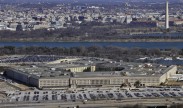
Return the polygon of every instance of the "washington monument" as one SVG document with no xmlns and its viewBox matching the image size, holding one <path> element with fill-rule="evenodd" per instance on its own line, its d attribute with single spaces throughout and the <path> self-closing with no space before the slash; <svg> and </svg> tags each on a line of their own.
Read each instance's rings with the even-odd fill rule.
<svg viewBox="0 0 183 108">
<path fill-rule="evenodd" d="M 168 31 L 169 27 L 169 4 L 168 0 L 166 0 L 166 13 L 165 17 L 166 17 L 165 27 Z"/>
</svg>

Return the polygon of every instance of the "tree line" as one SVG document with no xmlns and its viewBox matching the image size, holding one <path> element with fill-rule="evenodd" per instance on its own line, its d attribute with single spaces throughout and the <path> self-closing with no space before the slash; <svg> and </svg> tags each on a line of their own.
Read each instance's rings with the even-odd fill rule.
<svg viewBox="0 0 183 108">
<path fill-rule="evenodd" d="M 122 39 L 120 40 L 133 39 L 168 39 L 171 37 L 169 36 L 163 35 L 163 34 L 159 36 L 151 36 L 147 35 L 143 36 L 132 36 L 129 34 L 138 33 L 145 33 L 159 32 L 163 32 L 163 30 L 159 28 L 155 27 L 148 27 L 139 25 L 137 26 L 132 25 L 128 24 L 112 23 L 91 22 L 84 22 L 80 24 L 79 24 L 72 22 L 72 26 L 71 27 L 63 28 L 52 30 L 42 29 L 27 31 L 8 31 L 6 30 L 0 31 L 0 37 L 1 41 L 83 41 L 98 40 L 102 41 L 109 40 L 117 40 Z M 182 26 L 178 27 L 171 27 L 170 31 L 178 31 L 182 32 L 183 30 Z M 180 36 L 172 36 L 172 39 L 183 39 L 183 36 L 179 35 Z"/>
<path fill-rule="evenodd" d="M 84 56 L 99 57 L 112 59 L 128 61 L 134 61 L 136 57 L 137 58 L 147 56 L 153 57 L 168 56 L 173 56 L 171 57 L 178 56 L 183 56 L 183 49 L 175 49 L 177 48 L 166 49 L 150 48 L 152 49 L 142 48 L 127 48 L 112 46 L 104 46 L 106 47 L 98 46 L 94 46 L 86 47 L 82 46 L 78 47 L 72 47 L 68 48 L 64 47 L 39 47 L 35 46 L 25 47 L 3 46 L 5 47 L 0 47 L 0 55 L 16 55 L 14 54 L 21 55 L 51 55 L 70 56 Z"/>
</svg>

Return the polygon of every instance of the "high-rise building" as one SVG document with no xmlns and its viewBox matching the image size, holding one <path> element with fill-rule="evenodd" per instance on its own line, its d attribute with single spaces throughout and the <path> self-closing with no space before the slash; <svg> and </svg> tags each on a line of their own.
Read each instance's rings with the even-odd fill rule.
<svg viewBox="0 0 183 108">
<path fill-rule="evenodd" d="M 165 14 L 166 20 L 165 25 L 166 29 L 169 29 L 169 4 L 168 0 L 166 0 L 166 16 Z"/>
</svg>

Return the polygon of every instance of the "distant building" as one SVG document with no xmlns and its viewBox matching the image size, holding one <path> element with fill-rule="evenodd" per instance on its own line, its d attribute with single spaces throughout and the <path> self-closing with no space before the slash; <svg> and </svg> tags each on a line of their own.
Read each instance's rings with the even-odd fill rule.
<svg viewBox="0 0 183 108">
<path fill-rule="evenodd" d="M 16 28 L 16 31 L 23 31 L 23 27 L 22 27 L 21 23 L 19 23 Z"/>
<path fill-rule="evenodd" d="M 16 30 L 18 23 L 9 23 L 7 27 L 7 30 L 13 31 L 17 31 Z"/>
<path fill-rule="evenodd" d="M 161 27 L 164 28 L 165 22 L 158 22 L 157 25 L 157 27 Z"/>
<path fill-rule="evenodd" d="M 6 30 L 7 28 L 7 26 L 5 25 L 0 25 L 0 30 Z"/>
<path fill-rule="evenodd" d="M 170 21 L 170 25 L 173 25 L 171 26 L 176 25 L 183 25 L 183 20 L 173 20 L 175 21 Z"/>
<path fill-rule="evenodd" d="M 126 23 L 128 24 L 132 22 L 132 18 L 131 15 L 127 15 L 125 20 L 125 24 Z"/>
<path fill-rule="evenodd" d="M 125 22 L 126 17 L 124 16 L 117 16 L 116 18 L 116 22 L 123 23 Z"/>
</svg>

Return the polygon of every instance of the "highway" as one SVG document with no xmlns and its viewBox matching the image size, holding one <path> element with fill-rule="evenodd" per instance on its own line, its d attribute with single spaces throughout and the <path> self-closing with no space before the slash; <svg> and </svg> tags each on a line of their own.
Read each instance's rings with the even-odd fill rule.
<svg viewBox="0 0 183 108">
<path fill-rule="evenodd" d="M 177 103 L 181 104 L 182 103 L 182 99 L 178 100 L 173 98 L 166 98 L 162 99 L 136 99 L 120 100 L 121 101 L 116 100 L 112 100 L 98 101 L 89 101 L 84 103 L 82 102 L 64 102 L 62 103 L 58 102 L 36 103 L 18 103 L 2 104 L 1 103 L 0 108 L 65 108 L 69 107 L 72 108 L 78 105 L 81 107 L 79 108 L 88 108 L 93 107 L 91 108 L 104 107 L 115 107 L 119 106 L 134 105 L 138 104 L 148 106 L 165 106 Z"/>
</svg>

